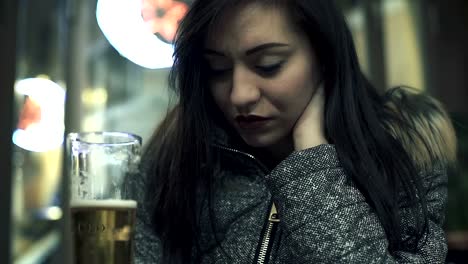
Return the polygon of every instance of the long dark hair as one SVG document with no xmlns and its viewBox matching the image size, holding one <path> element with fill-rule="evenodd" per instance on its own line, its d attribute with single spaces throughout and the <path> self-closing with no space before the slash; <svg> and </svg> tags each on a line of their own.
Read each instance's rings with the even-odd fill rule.
<svg viewBox="0 0 468 264">
<path fill-rule="evenodd" d="M 422 187 L 417 171 L 410 158 L 398 141 L 393 138 L 381 121 L 390 118 L 395 118 L 390 111 L 385 110 L 381 97 L 361 72 L 351 34 L 341 13 L 330 0 L 256 0 L 265 4 L 274 4 L 285 10 L 298 28 L 307 35 L 318 56 L 325 87 L 325 132 L 328 141 L 335 145 L 342 167 L 353 180 L 377 214 L 388 238 L 390 252 L 401 249 L 415 250 L 415 242 L 422 236 L 425 226 L 425 205 L 422 193 Z M 170 84 L 179 97 L 179 104 L 165 120 L 149 144 L 146 156 L 152 167 L 148 172 L 150 179 L 146 196 L 152 206 L 154 228 L 163 243 L 164 263 L 188 263 L 193 256 L 192 248 L 197 245 L 196 239 L 198 232 L 196 220 L 195 201 L 197 189 L 202 186 L 206 192 L 210 193 L 210 178 L 214 167 L 210 151 L 210 129 L 213 125 L 213 113 L 216 108 L 209 93 L 205 63 L 202 56 L 204 41 L 211 28 L 225 11 L 244 3 L 253 2 L 248 0 L 201 0 L 195 1 L 179 28 L 175 44 L 175 62 L 170 75 Z M 416 221 L 415 234 L 409 241 L 403 241 L 400 219 L 400 204 L 403 199 L 406 206 L 413 208 Z"/>
</svg>

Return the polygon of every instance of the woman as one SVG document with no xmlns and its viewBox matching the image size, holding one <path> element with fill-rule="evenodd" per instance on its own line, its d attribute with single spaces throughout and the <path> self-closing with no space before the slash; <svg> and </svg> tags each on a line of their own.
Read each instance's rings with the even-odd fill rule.
<svg viewBox="0 0 468 264">
<path fill-rule="evenodd" d="M 136 252 L 137 263 L 340 263 L 403 262 L 436 263 L 445 261 L 446 245 L 442 226 L 446 196 L 446 173 L 439 165 L 421 177 L 415 164 L 400 142 L 393 137 L 386 119 L 396 124 L 404 124 L 404 120 L 388 107 L 361 73 L 350 33 L 341 14 L 329 0 L 201 0 L 195 2 L 180 26 L 175 45 L 175 61 L 170 81 L 179 98 L 179 104 L 165 119 L 149 144 L 142 165 L 143 173 L 129 182 L 130 192 L 140 203 L 137 215 Z"/>
</svg>

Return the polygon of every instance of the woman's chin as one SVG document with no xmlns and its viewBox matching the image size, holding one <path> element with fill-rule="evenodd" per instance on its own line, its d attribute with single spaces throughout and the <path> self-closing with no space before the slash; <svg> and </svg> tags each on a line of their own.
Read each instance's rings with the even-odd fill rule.
<svg viewBox="0 0 468 264">
<path fill-rule="evenodd" d="M 270 146 L 274 144 L 275 141 L 270 138 L 264 137 L 256 137 L 249 135 L 250 136 L 241 135 L 242 138 L 247 145 L 254 148 L 265 148 Z"/>
</svg>

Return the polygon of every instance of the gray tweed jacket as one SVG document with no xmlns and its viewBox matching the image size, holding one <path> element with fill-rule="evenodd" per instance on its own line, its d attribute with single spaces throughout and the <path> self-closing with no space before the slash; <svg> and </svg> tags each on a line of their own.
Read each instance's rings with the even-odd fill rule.
<svg viewBox="0 0 468 264">
<path fill-rule="evenodd" d="M 447 197 L 447 175 L 443 169 L 436 169 L 431 174 L 422 176 L 427 192 L 429 226 L 422 240 L 418 242 L 417 253 L 401 251 L 390 255 L 384 230 L 375 213 L 341 167 L 333 145 L 322 145 L 309 149 L 292 153 L 270 172 L 252 156 L 221 144 L 215 144 L 214 148 L 219 149 L 221 169 L 215 176 L 214 207 L 214 219 L 219 245 L 212 233 L 206 201 L 197 201 L 202 210 L 200 221 L 201 236 L 199 240 L 201 247 L 201 263 L 254 263 L 254 259 L 264 259 L 271 263 L 444 263 L 447 250 L 446 239 L 442 228 Z M 135 263 L 160 263 L 161 248 L 159 239 L 151 229 L 150 215 L 144 203 L 144 191 L 146 187 L 146 175 L 142 174 L 132 178 L 128 184 L 130 196 L 138 201 Z M 403 233 L 410 234 L 413 223 L 410 216 L 403 211 Z M 269 220 L 272 200 L 277 207 L 279 222 L 274 217 Z"/>
</svg>

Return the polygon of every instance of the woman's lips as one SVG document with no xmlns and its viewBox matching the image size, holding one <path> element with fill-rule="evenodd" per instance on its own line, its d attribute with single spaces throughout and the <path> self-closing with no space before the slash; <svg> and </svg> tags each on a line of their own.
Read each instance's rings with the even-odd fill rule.
<svg viewBox="0 0 468 264">
<path fill-rule="evenodd" d="M 271 118 L 253 115 L 240 115 L 235 118 L 235 120 L 240 128 L 244 130 L 256 130 L 262 128 L 266 125 L 267 125 Z"/>
</svg>

